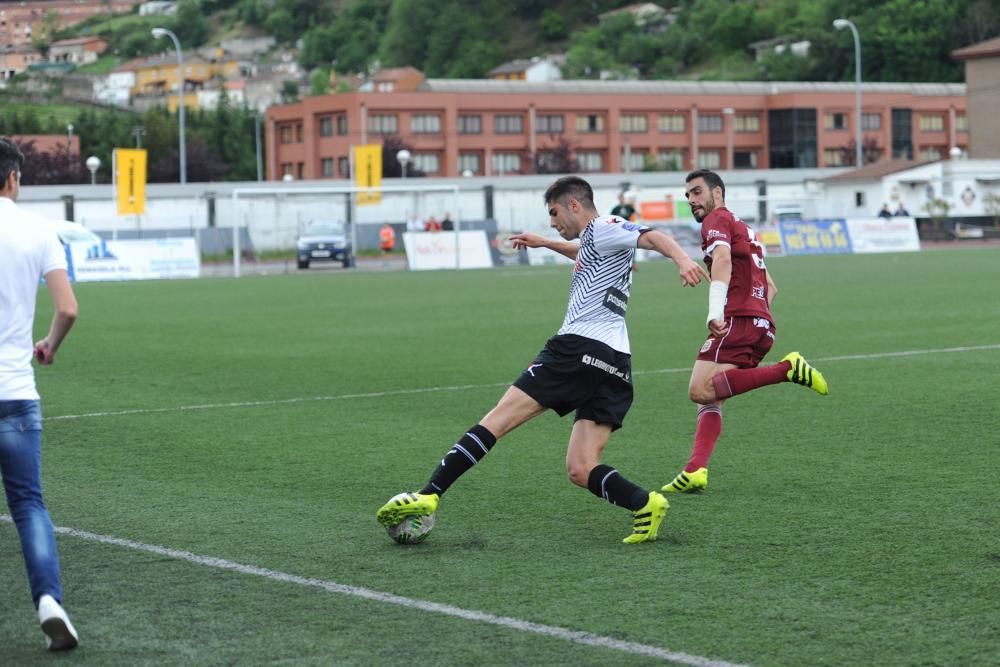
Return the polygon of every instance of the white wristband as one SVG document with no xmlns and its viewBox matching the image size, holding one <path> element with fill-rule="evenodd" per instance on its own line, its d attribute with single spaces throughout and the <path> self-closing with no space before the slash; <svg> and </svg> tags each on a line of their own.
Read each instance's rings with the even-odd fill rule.
<svg viewBox="0 0 1000 667">
<path fill-rule="evenodd" d="M 706 323 L 707 324 L 714 320 L 724 321 L 724 309 L 727 298 L 728 284 L 721 281 L 711 281 L 709 288 L 709 305 Z"/>
</svg>

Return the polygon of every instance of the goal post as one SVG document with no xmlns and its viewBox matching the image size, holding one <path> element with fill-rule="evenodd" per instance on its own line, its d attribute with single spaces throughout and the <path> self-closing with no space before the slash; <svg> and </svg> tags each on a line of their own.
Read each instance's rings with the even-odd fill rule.
<svg viewBox="0 0 1000 667">
<path fill-rule="evenodd" d="M 241 276 L 241 256 L 240 231 L 245 221 L 251 232 L 267 230 L 268 242 L 263 246 L 272 249 L 282 249 L 299 232 L 302 221 L 319 218 L 337 218 L 336 199 L 344 202 L 343 210 L 350 240 L 352 267 L 359 245 L 358 231 L 360 226 L 375 225 L 393 221 L 407 221 L 416 216 L 423 217 L 432 205 L 452 214 L 453 231 L 445 231 L 441 234 L 454 234 L 456 262 L 455 269 L 459 268 L 459 234 L 461 227 L 460 187 L 456 184 L 414 185 L 384 185 L 374 188 L 350 186 L 259 186 L 233 189 L 231 196 L 231 218 L 233 222 L 233 276 Z M 359 193 L 380 197 L 378 203 L 359 205 L 355 196 Z M 288 226 L 293 221 L 297 221 L 294 229 Z M 273 218 L 273 225 L 269 224 L 267 218 Z"/>
</svg>

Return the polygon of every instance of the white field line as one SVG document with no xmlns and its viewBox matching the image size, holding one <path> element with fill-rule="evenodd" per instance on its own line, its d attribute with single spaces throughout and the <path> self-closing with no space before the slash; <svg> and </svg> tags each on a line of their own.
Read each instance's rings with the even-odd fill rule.
<svg viewBox="0 0 1000 667">
<path fill-rule="evenodd" d="M 151 414 L 230 408 L 263 407 L 298 403 L 386 397 L 429 393 L 458 391 L 510 386 L 510 382 L 431 387 L 335 395 L 252 401 L 205 404 L 156 408 L 116 410 L 45 417 L 43 421 L 53 421 L 118 416 Z M 996 350 L 1000 349 L 1000 343 L 987 345 L 956 347 L 825 357 L 809 359 L 814 362 L 830 362 L 880 359 L 913 356 Z M 633 371 L 634 375 L 686 373 L 690 372 L 690 365 L 682 368 L 674 368 L 639 371 Z"/>
<path fill-rule="evenodd" d="M 659 658 L 679 664 L 700 667 L 742 667 L 746 666 L 670 650 L 655 646 L 625 641 L 586 632 L 535 623 L 519 619 L 427 601 L 321 579 L 308 578 L 282 572 L 155 545 L 63 527 L 55 527 L 56 533 L 86 540 L 154 554 L 200 565 L 312 588 L 318 588 L 328 592 L 450 616 L 469 621 L 484 623 L 514 630 L 641 656 Z M 0 514 L 0 521 L 12 523 L 10 515 Z"/>
</svg>

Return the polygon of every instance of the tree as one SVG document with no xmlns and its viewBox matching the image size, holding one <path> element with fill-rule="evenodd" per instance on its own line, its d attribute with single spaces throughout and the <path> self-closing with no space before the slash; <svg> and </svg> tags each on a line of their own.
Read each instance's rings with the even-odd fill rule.
<svg viewBox="0 0 1000 667">
<path fill-rule="evenodd" d="M 209 34 L 209 26 L 204 14 L 199 0 L 180 0 L 177 6 L 173 29 L 182 44 L 191 47 L 202 46 L 206 41 Z"/>
<path fill-rule="evenodd" d="M 21 181 L 22 185 L 41 185 L 80 184 L 89 182 L 89 175 L 79 155 L 72 155 L 67 145 L 60 143 L 52 151 L 40 152 L 35 148 L 33 140 L 18 145 L 25 156 L 25 164 L 22 174 Z"/>
<path fill-rule="evenodd" d="M 324 95 L 330 93 L 330 69 L 321 67 L 314 70 L 310 76 L 309 93 L 312 96 Z"/>
<path fill-rule="evenodd" d="M 296 103 L 299 99 L 299 87 L 296 81 L 288 79 L 283 82 L 280 92 L 280 96 L 283 103 L 287 104 Z"/>
<path fill-rule="evenodd" d="M 399 150 L 404 149 L 412 151 L 412 147 L 407 144 L 397 135 L 388 135 L 383 138 L 382 149 L 382 154 L 383 178 L 398 178 L 402 176 L 402 166 L 396 156 Z M 425 172 L 414 168 L 412 162 L 407 165 L 406 174 L 407 177 L 425 177 Z"/>
<path fill-rule="evenodd" d="M 523 171 L 527 173 L 544 174 L 567 174 L 576 172 L 575 145 L 564 136 L 553 136 L 549 138 L 555 143 L 540 149 L 535 155 L 533 160 L 530 154 L 525 155 Z"/>
</svg>

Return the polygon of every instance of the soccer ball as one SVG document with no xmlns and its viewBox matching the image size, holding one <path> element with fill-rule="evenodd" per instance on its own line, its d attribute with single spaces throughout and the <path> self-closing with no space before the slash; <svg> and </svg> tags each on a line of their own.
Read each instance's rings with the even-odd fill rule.
<svg viewBox="0 0 1000 667">
<path fill-rule="evenodd" d="M 399 544 L 414 544 L 422 542 L 433 528 L 435 521 L 435 514 L 428 515 L 414 515 L 405 517 L 401 522 L 393 526 L 388 526 L 387 531 L 390 537 Z"/>
</svg>

